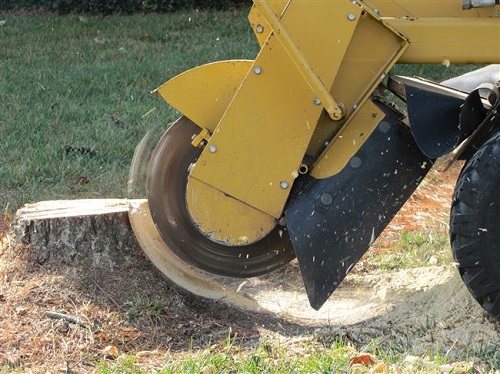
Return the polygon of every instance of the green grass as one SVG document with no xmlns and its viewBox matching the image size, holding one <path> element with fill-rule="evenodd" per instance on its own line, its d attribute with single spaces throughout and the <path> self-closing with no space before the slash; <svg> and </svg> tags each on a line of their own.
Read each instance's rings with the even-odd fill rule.
<svg viewBox="0 0 500 374">
<path fill-rule="evenodd" d="M 392 250 L 374 255 L 368 255 L 368 261 L 374 265 L 382 272 L 393 271 L 399 269 L 406 269 L 432 265 L 449 265 L 452 261 L 451 250 L 448 233 L 441 231 L 429 231 L 424 232 L 420 231 L 414 232 L 401 231 L 399 240 L 394 245 Z"/>
<path fill-rule="evenodd" d="M 259 50 L 246 19 L 246 9 L 232 12 L 184 12 L 173 14 L 106 17 L 89 17 L 40 15 L 36 16 L 1 15 L 0 38 L 0 210 L 13 211 L 25 203 L 53 199 L 126 197 L 129 167 L 135 147 L 150 128 L 161 131 L 179 115 L 158 97 L 149 95 L 150 91 L 178 73 L 207 62 L 233 58 L 253 58 Z M 191 352 L 181 359 L 167 358 L 159 373 L 205 373 L 228 372 L 265 373 L 302 373 L 351 372 L 350 360 L 357 351 L 366 349 L 388 365 L 399 365 L 404 368 L 405 352 L 389 348 L 363 347 L 356 349 L 344 342 L 321 345 L 305 343 L 292 352 L 274 342 L 263 342 L 249 350 L 229 338 L 199 352 Z M 379 261 L 388 268 L 426 265 L 438 247 L 438 261 L 445 261 L 440 248 L 445 245 L 443 237 L 420 233 L 402 235 L 396 258 L 389 257 Z M 416 75 L 439 80 L 468 71 L 471 67 L 422 66 L 399 66 L 394 71 L 399 74 Z M 98 362 L 98 373 L 142 373 L 135 356 L 126 356 L 114 362 Z M 149 310 L 151 319 L 157 318 L 165 307 L 161 302 L 136 300 L 130 318 Z M 497 350 L 484 349 L 485 362 L 499 362 Z M 448 359 L 439 352 L 430 352 L 430 361 L 442 364 Z M 416 368 L 410 372 L 430 372 Z"/>
<path fill-rule="evenodd" d="M 149 128 L 161 131 L 179 115 L 158 97 L 152 97 L 149 92 L 176 74 L 203 63 L 232 58 L 253 58 L 259 50 L 246 18 L 247 9 L 229 12 L 183 12 L 174 14 L 103 17 L 91 17 L 39 15 L 35 16 L 0 15 L 0 55 L 0 209 L 12 212 L 23 204 L 42 200 L 55 199 L 125 197 L 129 167 L 135 147 Z M 426 66 L 398 66 L 396 73 L 418 75 L 439 79 L 461 73 L 471 67 Z M 93 157 L 79 152 L 80 148 L 92 151 Z"/>
<path fill-rule="evenodd" d="M 163 374 L 186 373 L 246 373 L 250 374 L 273 373 L 305 373 L 373 373 L 376 367 L 387 369 L 383 373 L 413 373 L 417 374 L 450 372 L 455 373 L 493 373 L 500 363 L 497 345 L 486 348 L 472 347 L 464 357 L 470 357 L 463 361 L 457 361 L 450 358 L 450 352 L 439 351 L 429 352 L 421 357 L 413 356 L 406 351 L 402 351 L 392 346 L 382 346 L 376 339 L 359 348 L 347 341 L 338 340 L 325 344 L 313 339 L 299 343 L 282 345 L 279 341 L 263 339 L 252 348 L 239 343 L 230 337 L 230 332 L 227 339 L 212 344 L 202 350 L 193 350 L 179 357 L 166 355 L 153 372 L 147 368 L 133 355 L 124 355 L 113 361 L 100 360 L 97 364 L 97 373 L 105 374 L 118 373 L 152 373 Z M 371 362 L 358 363 L 362 356 L 371 355 Z"/>
<path fill-rule="evenodd" d="M 10 212 L 25 203 L 46 199 L 125 197 L 129 166 L 136 146 L 149 128 L 163 128 L 179 115 L 160 99 L 148 93 L 173 76 L 199 64 L 228 58 L 251 58 L 259 51 L 246 19 L 246 9 L 232 12 L 188 12 L 160 15 L 155 14 L 117 17 L 27 16 L 3 15 L 0 19 L 6 21 L 0 30 L 0 209 L 9 206 Z M 76 151 L 65 152 L 66 144 L 76 148 L 82 147 L 96 153 L 93 157 Z"/>
</svg>

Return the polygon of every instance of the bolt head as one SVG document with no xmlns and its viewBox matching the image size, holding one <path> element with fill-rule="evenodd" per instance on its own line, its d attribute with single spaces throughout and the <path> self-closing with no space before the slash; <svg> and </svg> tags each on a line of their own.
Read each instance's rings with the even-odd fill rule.
<svg viewBox="0 0 500 374">
<path fill-rule="evenodd" d="M 354 13 L 350 12 L 347 14 L 347 18 L 349 21 L 353 21 L 356 20 L 356 15 Z"/>
<path fill-rule="evenodd" d="M 255 33 L 262 34 L 264 32 L 264 28 L 263 26 L 259 24 L 258 26 L 257 24 L 255 31 L 257 32 Z"/>
<path fill-rule="evenodd" d="M 361 167 L 362 165 L 362 161 L 360 157 L 355 156 L 353 157 L 352 157 L 349 163 L 352 168 L 356 169 Z"/>
<path fill-rule="evenodd" d="M 379 125 L 378 127 L 379 129 L 382 133 L 388 133 L 391 127 L 389 123 L 385 121 L 382 121 Z"/>
<path fill-rule="evenodd" d="M 286 181 L 281 181 L 280 183 L 280 187 L 283 189 L 288 189 L 289 185 L 290 184 Z"/>
<path fill-rule="evenodd" d="M 319 106 L 320 104 L 321 106 L 321 100 L 318 98 L 314 98 L 313 101 L 314 104 Z"/>
<path fill-rule="evenodd" d="M 332 204 L 333 200 L 333 196 L 330 194 L 325 192 L 325 193 L 322 194 L 320 198 L 322 204 L 326 206 L 328 206 Z"/>
<path fill-rule="evenodd" d="M 253 70 L 256 75 L 260 75 L 262 72 L 262 68 L 258 66 L 255 66 Z"/>
<path fill-rule="evenodd" d="M 217 151 L 217 146 L 213 144 L 210 144 L 208 148 L 210 153 L 216 153 Z"/>
</svg>

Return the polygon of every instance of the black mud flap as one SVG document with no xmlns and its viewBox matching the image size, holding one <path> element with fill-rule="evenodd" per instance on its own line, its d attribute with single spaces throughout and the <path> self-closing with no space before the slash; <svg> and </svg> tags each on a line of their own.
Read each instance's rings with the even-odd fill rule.
<svg viewBox="0 0 500 374">
<path fill-rule="evenodd" d="M 393 76 L 390 83 L 393 87 L 396 83 L 402 86 L 398 92 L 406 97 L 409 120 L 413 134 L 419 147 L 428 157 L 437 158 L 449 153 L 474 131 L 474 124 L 460 120 L 461 108 L 469 94 L 436 83 L 417 78 Z"/>
<path fill-rule="evenodd" d="M 461 114 L 460 119 L 461 123 L 467 123 L 475 128 L 474 132 L 461 144 L 460 148 L 455 151 L 457 159 L 467 160 L 471 158 L 482 145 L 496 132 L 500 130 L 500 117 L 497 115 L 500 107 L 500 91 L 499 87 L 490 83 L 483 83 L 470 93 L 465 102 L 461 108 Z M 486 92 L 486 100 L 480 96 Z"/>
<path fill-rule="evenodd" d="M 408 118 L 411 125 L 413 136 L 423 153 L 432 158 L 436 158 L 452 152 L 461 151 L 461 159 L 467 159 L 472 156 L 475 150 L 485 142 L 496 128 L 488 125 L 486 129 L 482 128 L 490 113 L 495 112 L 495 105 L 500 95 L 497 81 L 500 77 L 500 64 L 487 67 L 444 82 L 440 84 L 422 79 L 399 76 L 389 77 L 388 88 L 401 97 L 405 97 L 408 109 Z M 469 144 L 464 152 L 465 143 Z M 481 82 L 482 78 L 488 80 Z M 468 90 L 462 91 L 457 88 Z M 473 143 L 474 147 L 469 146 Z"/>
<path fill-rule="evenodd" d="M 395 215 L 414 191 L 433 164 L 433 160 L 425 156 L 416 144 L 408 127 L 400 123 L 397 116 L 385 107 L 386 116 L 363 146 L 340 173 L 326 179 L 318 180 L 308 176 L 296 182 L 286 213 L 287 224 L 311 306 L 317 310 L 321 307 Z"/>
</svg>

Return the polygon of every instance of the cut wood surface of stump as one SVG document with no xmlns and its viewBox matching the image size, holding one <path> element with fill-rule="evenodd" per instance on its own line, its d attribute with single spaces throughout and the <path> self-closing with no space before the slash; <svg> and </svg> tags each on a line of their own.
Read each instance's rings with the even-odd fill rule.
<svg viewBox="0 0 500 374">
<path fill-rule="evenodd" d="M 14 228 L 16 241 L 30 246 L 35 252 L 35 257 L 38 263 L 42 264 L 52 261 L 68 264 L 98 268 L 114 268 L 123 265 L 130 256 L 135 256 L 141 251 L 129 223 L 128 213 L 130 200 L 116 199 L 97 199 L 95 200 L 70 200 L 46 201 L 27 205 L 17 211 Z"/>
</svg>

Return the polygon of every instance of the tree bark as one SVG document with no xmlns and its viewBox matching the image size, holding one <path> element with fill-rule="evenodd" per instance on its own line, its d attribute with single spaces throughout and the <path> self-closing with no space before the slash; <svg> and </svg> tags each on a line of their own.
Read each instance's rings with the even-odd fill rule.
<svg viewBox="0 0 500 374">
<path fill-rule="evenodd" d="M 128 217 L 129 202 L 125 200 L 110 199 L 106 200 L 72 200 L 48 201 L 27 205 L 17 211 L 14 228 L 16 242 L 29 245 L 34 252 L 36 261 L 41 264 L 54 261 L 65 264 L 94 268 L 105 268 L 112 269 L 122 266 L 132 256 L 137 256 L 141 251 L 131 228 Z"/>
</svg>

